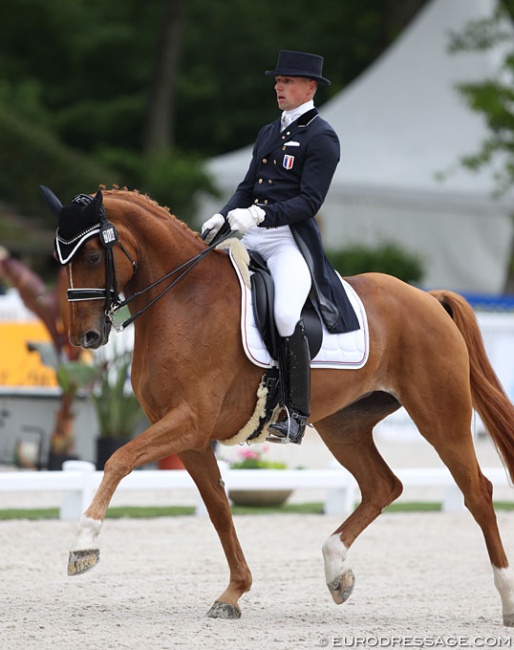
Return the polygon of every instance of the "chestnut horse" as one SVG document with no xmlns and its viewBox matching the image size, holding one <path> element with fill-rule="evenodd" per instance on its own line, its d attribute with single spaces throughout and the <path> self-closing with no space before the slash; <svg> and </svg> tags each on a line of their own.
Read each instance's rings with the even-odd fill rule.
<svg viewBox="0 0 514 650">
<path fill-rule="evenodd" d="M 70 291 L 70 339 L 74 345 L 93 350 L 106 343 L 110 330 L 113 272 L 115 288 L 131 299 L 130 312 L 136 316 L 132 376 L 133 389 L 152 425 L 112 455 L 93 501 L 84 514 L 70 554 L 68 573 L 75 576 L 93 567 L 99 559 L 98 537 L 109 503 L 120 481 L 137 467 L 177 453 L 198 488 L 223 547 L 230 570 L 229 583 L 208 612 L 211 617 L 239 618 L 238 599 L 251 588 L 251 574 L 235 531 L 230 508 L 211 442 L 227 440 L 241 430 L 254 412 L 257 391 L 263 371 L 248 360 L 241 346 L 239 284 L 226 252 L 206 252 L 206 243 L 185 225 L 145 195 L 124 190 L 108 190 L 95 196 L 98 207 L 117 231 L 117 242 L 107 250 L 97 235 L 86 240 L 67 266 Z M 322 546 L 327 585 L 335 603 L 343 603 L 352 591 L 354 577 L 346 562 L 348 550 L 362 531 L 402 492 L 402 485 L 376 449 L 372 434 L 374 425 L 403 405 L 425 439 L 433 445 L 464 495 L 465 503 L 483 533 L 503 611 L 504 625 L 514 626 L 514 578 L 503 547 L 492 503 L 492 486 L 478 466 L 470 428 L 473 406 L 479 414 L 514 479 L 514 410 L 488 361 L 473 310 L 461 296 L 449 291 L 424 292 L 388 275 L 368 273 L 346 279 L 362 300 L 368 315 L 370 344 L 368 362 L 359 370 L 314 369 L 312 375 L 311 422 L 335 458 L 355 477 L 361 491 L 361 503 Z M 45 200 L 56 216 L 62 215 L 60 201 L 53 195 Z M 169 275 L 170 269 L 178 270 L 165 290 L 159 279 Z M 112 256 L 110 273 L 106 262 L 108 250 Z"/>
</svg>

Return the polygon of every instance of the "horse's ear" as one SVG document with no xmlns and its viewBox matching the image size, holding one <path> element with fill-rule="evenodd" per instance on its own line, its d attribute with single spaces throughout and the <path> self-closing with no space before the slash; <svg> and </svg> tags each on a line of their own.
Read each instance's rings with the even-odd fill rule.
<svg viewBox="0 0 514 650">
<path fill-rule="evenodd" d="M 103 195 L 101 190 L 98 190 L 93 200 L 88 208 L 88 213 L 95 214 L 99 217 L 102 212 L 103 208 Z"/>
<path fill-rule="evenodd" d="M 60 217 L 60 212 L 63 206 L 61 202 L 55 194 L 48 188 L 40 184 L 40 192 L 44 202 L 57 219 Z"/>
</svg>

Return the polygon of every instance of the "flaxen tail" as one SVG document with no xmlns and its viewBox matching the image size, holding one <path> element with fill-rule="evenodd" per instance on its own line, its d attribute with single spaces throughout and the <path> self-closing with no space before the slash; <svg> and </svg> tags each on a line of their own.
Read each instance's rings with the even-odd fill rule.
<svg viewBox="0 0 514 650">
<path fill-rule="evenodd" d="M 514 481 L 514 407 L 507 397 L 501 384 L 491 365 L 484 347 L 483 341 L 476 317 L 469 303 L 459 295 L 451 291 L 436 290 L 428 292 L 437 299 L 450 315 L 461 333 L 467 345 L 470 362 L 470 381 L 473 405 L 481 418 L 499 452 L 512 480 Z"/>
</svg>

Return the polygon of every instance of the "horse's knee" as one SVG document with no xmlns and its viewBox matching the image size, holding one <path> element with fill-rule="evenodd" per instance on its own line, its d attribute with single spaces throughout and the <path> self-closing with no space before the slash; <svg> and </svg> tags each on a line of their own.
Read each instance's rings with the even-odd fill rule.
<svg viewBox="0 0 514 650">
<path fill-rule="evenodd" d="M 130 454 L 123 447 L 119 447 L 109 458 L 106 462 L 104 468 L 104 472 L 109 474 L 123 477 L 129 474 L 135 467 L 135 466 Z"/>
</svg>

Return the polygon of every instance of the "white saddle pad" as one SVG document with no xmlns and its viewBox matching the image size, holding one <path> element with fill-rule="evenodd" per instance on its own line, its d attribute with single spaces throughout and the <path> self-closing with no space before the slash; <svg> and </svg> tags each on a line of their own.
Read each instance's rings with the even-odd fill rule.
<svg viewBox="0 0 514 650">
<path fill-rule="evenodd" d="M 359 330 L 346 333 L 330 334 L 323 325 L 323 337 L 321 349 L 311 363 L 311 368 L 350 369 L 360 369 L 365 365 L 369 354 L 369 335 L 367 317 L 363 304 L 354 290 L 347 282 L 340 278 L 358 319 L 360 326 Z M 241 326 L 242 340 L 245 353 L 251 362 L 263 368 L 267 368 L 274 364 L 255 323 L 253 309 L 253 293 L 245 282 L 243 274 L 234 257 L 230 248 L 229 255 L 240 282 L 241 290 Z"/>
</svg>

